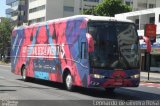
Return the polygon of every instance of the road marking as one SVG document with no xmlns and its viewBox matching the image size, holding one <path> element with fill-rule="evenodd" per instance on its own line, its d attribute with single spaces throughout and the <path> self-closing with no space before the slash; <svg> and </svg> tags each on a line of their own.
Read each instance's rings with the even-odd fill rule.
<svg viewBox="0 0 160 106">
<path fill-rule="evenodd" d="M 140 83 L 140 86 L 142 86 L 146 84 Z"/>
<path fill-rule="evenodd" d="M 141 86 L 151 87 L 154 88 L 152 87 L 160 89 L 160 84 L 154 83 L 140 83 L 140 87 Z"/>
<path fill-rule="evenodd" d="M 0 79 L 4 79 L 4 77 L 2 76 L 0 76 Z"/>
<path fill-rule="evenodd" d="M 146 86 L 149 87 L 155 87 L 153 86 Z"/>
</svg>

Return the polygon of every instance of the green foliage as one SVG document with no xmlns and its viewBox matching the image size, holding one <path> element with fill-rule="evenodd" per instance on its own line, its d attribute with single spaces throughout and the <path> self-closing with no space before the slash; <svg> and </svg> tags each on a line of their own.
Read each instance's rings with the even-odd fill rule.
<svg viewBox="0 0 160 106">
<path fill-rule="evenodd" d="M 0 55 L 4 55 L 5 54 L 6 55 L 9 51 L 11 39 L 11 35 L 13 27 L 13 26 L 9 19 L 5 18 L 3 18 L 0 24 Z"/>
<path fill-rule="evenodd" d="M 95 15 L 95 11 L 94 8 L 90 8 L 92 9 L 88 9 L 84 10 L 84 14 L 91 15 Z"/>
<path fill-rule="evenodd" d="M 127 12 L 131 11 L 131 9 L 128 5 L 124 5 L 121 0 L 104 0 L 104 1 L 95 7 L 95 8 L 87 10 L 84 11 L 84 14 L 92 15 L 103 16 L 114 16 L 116 14 Z"/>
</svg>

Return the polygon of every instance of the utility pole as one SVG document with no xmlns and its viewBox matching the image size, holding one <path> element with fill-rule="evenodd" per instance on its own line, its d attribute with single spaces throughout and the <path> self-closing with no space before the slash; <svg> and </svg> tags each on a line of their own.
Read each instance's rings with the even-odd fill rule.
<svg viewBox="0 0 160 106">
<path fill-rule="evenodd" d="M 146 60 L 147 65 L 146 63 L 147 67 L 146 66 L 148 73 L 148 81 L 150 77 L 150 72 L 151 60 L 151 54 L 146 52 L 146 56 L 147 62 Z"/>
<path fill-rule="evenodd" d="M 83 8 L 84 10 L 83 5 L 83 0 L 81 0 L 81 10 L 83 15 L 84 11 Z"/>
<path fill-rule="evenodd" d="M 2 48 L 0 48 L 0 60 L 2 60 Z M 2 39 L 1 29 L 0 31 L 0 36 L 1 42 L 2 40 L 1 37 Z"/>
<path fill-rule="evenodd" d="M 2 51 L 1 54 L 2 52 L 1 57 L 2 61 L 4 61 L 4 35 L 2 31 L 1 30 L 1 34 L 2 40 L 1 38 L 2 42 Z"/>
<path fill-rule="evenodd" d="M 2 45 L 1 49 L 0 47 L 1 52 L 0 50 L 0 57 L 1 55 L 0 59 L 3 60 L 4 54 L 4 37 L 3 32 L 0 28 L 0 38 Z"/>
<path fill-rule="evenodd" d="M 3 39 L 2 43 L 3 41 L 3 47 L 2 45 L 3 50 L 2 48 L 3 56 L 3 62 L 5 58 L 4 50 L 6 49 L 4 49 L 5 45 L 4 42 L 5 44 L 4 39 L 4 34 L 2 34 Z"/>
</svg>

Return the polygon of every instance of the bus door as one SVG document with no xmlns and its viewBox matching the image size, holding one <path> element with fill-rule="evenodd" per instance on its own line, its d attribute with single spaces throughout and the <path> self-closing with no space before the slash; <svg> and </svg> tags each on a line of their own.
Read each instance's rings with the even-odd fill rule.
<svg viewBox="0 0 160 106">
<path fill-rule="evenodd" d="M 82 82 L 82 86 L 85 87 L 89 86 L 88 85 L 88 78 L 89 72 L 88 65 L 89 67 L 88 60 L 88 55 L 87 46 L 87 42 L 84 40 L 83 40 L 79 42 L 80 56 L 79 61 L 80 59 L 80 62 L 79 67 L 80 65 L 79 69 L 79 73 L 81 77 Z"/>
<path fill-rule="evenodd" d="M 81 41 L 80 44 L 80 61 L 81 65 L 87 67 L 88 58 L 87 51 L 87 42 L 85 41 Z"/>
</svg>

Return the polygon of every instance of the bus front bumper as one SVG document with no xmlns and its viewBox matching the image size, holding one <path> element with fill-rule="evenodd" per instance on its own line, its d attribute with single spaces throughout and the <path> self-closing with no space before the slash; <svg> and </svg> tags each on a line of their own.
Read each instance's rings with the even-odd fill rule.
<svg viewBox="0 0 160 106">
<path fill-rule="evenodd" d="M 140 82 L 140 78 L 96 78 L 90 77 L 89 86 L 90 87 L 100 87 L 104 88 L 111 87 L 138 87 Z"/>
</svg>

